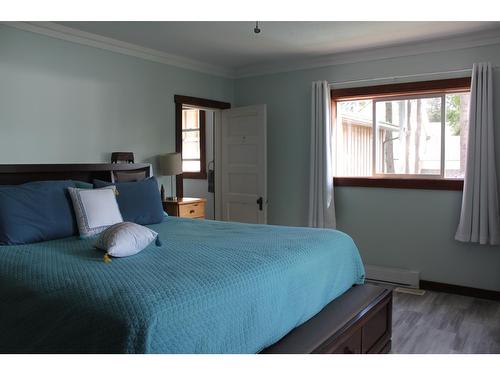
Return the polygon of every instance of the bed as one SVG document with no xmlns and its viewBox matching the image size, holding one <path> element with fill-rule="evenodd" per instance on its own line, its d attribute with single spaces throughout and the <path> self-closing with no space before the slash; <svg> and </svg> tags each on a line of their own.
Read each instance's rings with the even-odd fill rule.
<svg viewBox="0 0 500 375">
<path fill-rule="evenodd" d="M 340 231 L 234 223 L 165 217 L 164 222 L 149 226 L 160 234 L 162 246 L 152 245 L 137 255 L 104 263 L 100 252 L 93 248 L 93 241 L 72 237 L 26 245 L 0 246 L 0 353 L 206 353 L 313 352 L 327 344 L 329 352 L 352 347 L 352 337 L 359 337 L 359 348 L 362 352 L 363 328 L 368 336 L 379 331 L 370 351 L 385 352 L 390 341 L 390 295 L 386 290 L 363 287 L 364 271 L 358 250 L 350 237 Z M 97 175 L 112 182 L 118 171 L 135 173 L 140 170 L 149 175 L 148 165 L 99 165 L 35 166 L 0 166 L 0 183 L 19 183 L 36 179 L 55 179 L 76 178 L 89 181 Z"/>
</svg>

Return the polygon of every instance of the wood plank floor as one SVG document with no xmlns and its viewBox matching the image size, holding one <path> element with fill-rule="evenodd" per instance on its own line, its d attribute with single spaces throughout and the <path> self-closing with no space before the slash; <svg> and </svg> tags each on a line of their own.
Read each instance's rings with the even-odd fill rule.
<svg viewBox="0 0 500 375">
<path fill-rule="evenodd" d="M 444 293 L 426 291 L 425 295 L 419 296 L 397 292 L 395 290 L 393 304 L 393 320 L 392 353 L 410 354 L 415 353 L 421 354 L 432 353 L 440 354 L 455 353 L 500 353 L 500 302 Z"/>
</svg>

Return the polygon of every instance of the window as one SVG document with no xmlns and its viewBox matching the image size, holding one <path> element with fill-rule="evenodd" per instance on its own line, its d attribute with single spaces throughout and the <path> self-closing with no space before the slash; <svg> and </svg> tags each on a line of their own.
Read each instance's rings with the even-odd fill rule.
<svg viewBox="0 0 500 375">
<path fill-rule="evenodd" d="M 391 178 L 440 180 L 451 179 L 464 179 L 468 127 L 468 110 L 470 79 L 445 80 L 362 88 L 332 90 L 333 110 L 334 120 L 333 143 L 334 153 L 333 158 L 334 174 L 338 177 L 368 177 L 372 179 Z"/>
<path fill-rule="evenodd" d="M 183 173 L 185 178 L 200 179 L 206 179 L 205 152 L 205 111 L 191 108 L 182 108 L 182 159 Z"/>
<path fill-rule="evenodd" d="M 174 95 L 175 109 L 175 148 L 176 152 L 182 153 L 183 149 L 183 109 L 201 108 L 218 109 L 222 110 L 231 108 L 230 103 L 208 99 L 179 95 Z M 176 195 L 183 198 L 184 186 L 183 182 L 184 178 L 195 178 L 206 179 L 206 170 L 205 153 L 204 148 L 206 144 L 205 141 L 205 119 L 204 112 L 202 110 L 199 118 L 200 123 L 199 127 L 200 131 L 200 166 L 201 172 L 187 172 L 177 176 L 176 181 Z M 188 161 L 196 161 L 198 158 L 192 158 L 196 160 L 185 160 Z"/>
</svg>

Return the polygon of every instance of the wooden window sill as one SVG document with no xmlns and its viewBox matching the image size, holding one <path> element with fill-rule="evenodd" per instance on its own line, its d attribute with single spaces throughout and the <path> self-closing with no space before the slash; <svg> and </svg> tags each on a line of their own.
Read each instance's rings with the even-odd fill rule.
<svg viewBox="0 0 500 375">
<path fill-rule="evenodd" d="M 365 177 L 334 177 L 334 186 L 341 186 L 363 187 L 384 188 L 411 189 L 445 190 L 462 191 L 463 189 L 463 179 L 425 179 L 403 178 L 387 178 Z"/>
<path fill-rule="evenodd" d="M 184 179 L 201 179 L 205 180 L 207 179 L 207 175 L 206 171 L 201 171 L 203 172 L 183 172 L 183 174 L 182 174 Z"/>
</svg>

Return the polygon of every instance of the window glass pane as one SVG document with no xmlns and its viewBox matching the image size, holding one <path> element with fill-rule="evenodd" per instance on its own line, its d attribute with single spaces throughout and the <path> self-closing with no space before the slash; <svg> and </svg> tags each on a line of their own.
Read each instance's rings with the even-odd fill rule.
<svg viewBox="0 0 500 375">
<path fill-rule="evenodd" d="M 200 159 L 201 155 L 201 144 L 200 125 L 199 110 L 195 109 L 183 109 L 182 114 L 182 148 L 183 172 L 201 172 L 201 166 Z"/>
<path fill-rule="evenodd" d="M 355 100 L 353 101 L 345 101 L 337 103 L 336 112 L 336 124 L 334 124 L 333 138 L 333 142 L 334 153 L 333 158 L 334 174 L 337 176 L 372 176 L 372 100 Z"/>
<path fill-rule="evenodd" d="M 441 165 L 441 97 L 378 101 L 376 103 L 376 172 L 383 174 L 417 174 L 440 175 Z"/>
<path fill-rule="evenodd" d="M 469 93 L 446 94 L 446 115 L 445 138 L 445 177 L 450 178 L 463 178 L 465 173 L 465 163 L 467 143 L 468 133 L 468 117 Z"/>
<path fill-rule="evenodd" d="M 196 161 L 191 160 L 187 161 L 188 160 L 183 160 L 183 172 L 200 172 L 201 170 L 201 164 L 199 160 L 194 160 Z"/>
<path fill-rule="evenodd" d="M 182 114 L 183 114 L 182 129 L 199 129 L 199 110 L 195 109 L 183 109 Z"/>
<path fill-rule="evenodd" d="M 182 136 L 183 145 L 182 146 L 182 159 L 200 159 L 200 131 L 183 131 Z"/>
</svg>

